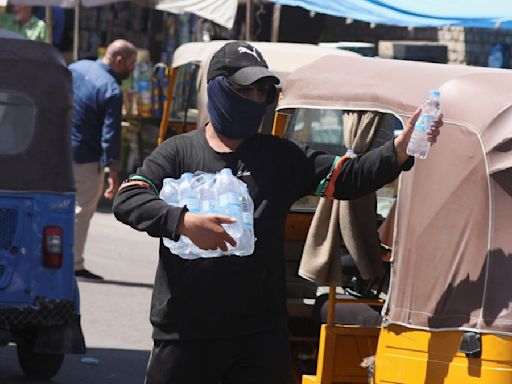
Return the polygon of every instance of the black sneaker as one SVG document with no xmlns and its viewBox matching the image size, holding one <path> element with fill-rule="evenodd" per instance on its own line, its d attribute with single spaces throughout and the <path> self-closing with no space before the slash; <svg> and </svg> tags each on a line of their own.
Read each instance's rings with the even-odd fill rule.
<svg viewBox="0 0 512 384">
<path fill-rule="evenodd" d="M 80 270 L 76 270 L 75 272 L 75 276 L 78 277 L 85 279 L 96 280 L 103 280 L 105 279 L 101 276 L 93 273 L 86 269 L 82 269 Z"/>
</svg>

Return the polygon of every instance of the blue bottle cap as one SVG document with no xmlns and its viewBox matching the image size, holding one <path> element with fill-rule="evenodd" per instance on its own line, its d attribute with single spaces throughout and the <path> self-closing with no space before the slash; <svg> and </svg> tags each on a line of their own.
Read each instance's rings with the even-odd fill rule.
<svg viewBox="0 0 512 384">
<path fill-rule="evenodd" d="M 233 174 L 233 173 L 231 169 L 229 168 L 224 168 L 219 172 L 222 174 L 234 175 Z"/>
<path fill-rule="evenodd" d="M 436 90 L 431 90 L 429 94 L 431 96 L 438 98 L 440 97 L 440 90 L 438 89 L 434 89 Z"/>
</svg>

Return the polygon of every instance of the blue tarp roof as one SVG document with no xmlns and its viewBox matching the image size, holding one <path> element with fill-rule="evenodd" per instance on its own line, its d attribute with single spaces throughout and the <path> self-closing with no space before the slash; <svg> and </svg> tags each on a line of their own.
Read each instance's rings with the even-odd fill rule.
<svg viewBox="0 0 512 384">
<path fill-rule="evenodd" d="M 313 11 L 326 14 L 374 23 L 402 26 L 425 27 L 437 27 L 450 25 L 468 27 L 493 28 L 512 28 L 512 0 L 376 0 L 272 0 L 276 3 L 284 5 L 297 6 Z"/>
</svg>

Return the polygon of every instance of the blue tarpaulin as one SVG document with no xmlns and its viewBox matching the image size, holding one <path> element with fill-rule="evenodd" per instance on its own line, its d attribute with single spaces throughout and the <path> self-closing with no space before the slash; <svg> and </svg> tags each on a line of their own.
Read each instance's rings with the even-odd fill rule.
<svg viewBox="0 0 512 384">
<path fill-rule="evenodd" d="M 286 0 L 272 0 L 276 3 L 284 5 L 297 6 L 313 11 L 330 15 L 364 21 L 370 23 L 418 27 L 437 27 L 449 25 L 467 27 L 492 28 L 512 28 L 512 0 L 415 0 Z"/>
</svg>

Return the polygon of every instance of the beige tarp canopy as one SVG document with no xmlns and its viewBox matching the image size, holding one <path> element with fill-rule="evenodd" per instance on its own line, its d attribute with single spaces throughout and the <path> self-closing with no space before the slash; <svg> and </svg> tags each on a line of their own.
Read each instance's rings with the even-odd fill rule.
<svg viewBox="0 0 512 384">
<path fill-rule="evenodd" d="M 388 302 L 383 312 L 390 322 L 413 328 L 438 330 L 459 329 L 512 335 L 512 73 L 506 70 L 358 57 L 331 57 L 323 58 L 298 70 L 288 77 L 278 109 L 299 108 L 329 108 L 351 110 L 374 110 L 393 113 L 405 121 L 421 103 L 431 89 L 440 88 L 445 123 L 439 141 L 432 149 L 427 160 L 417 160 L 413 169 L 400 177 L 393 245 L 394 264 Z"/>
<path fill-rule="evenodd" d="M 357 57 L 359 54 L 349 51 L 332 49 L 310 44 L 288 43 L 249 42 L 261 52 L 267 63 L 271 71 L 283 81 L 286 76 L 300 67 L 310 63 L 325 55 L 350 56 Z M 172 67 L 178 67 L 187 63 L 196 62 L 200 63 L 201 67 L 201 74 L 205 73 L 210 59 L 217 50 L 229 41 L 227 40 L 216 40 L 209 42 L 194 42 L 181 45 L 176 50 L 173 56 Z"/>
</svg>

